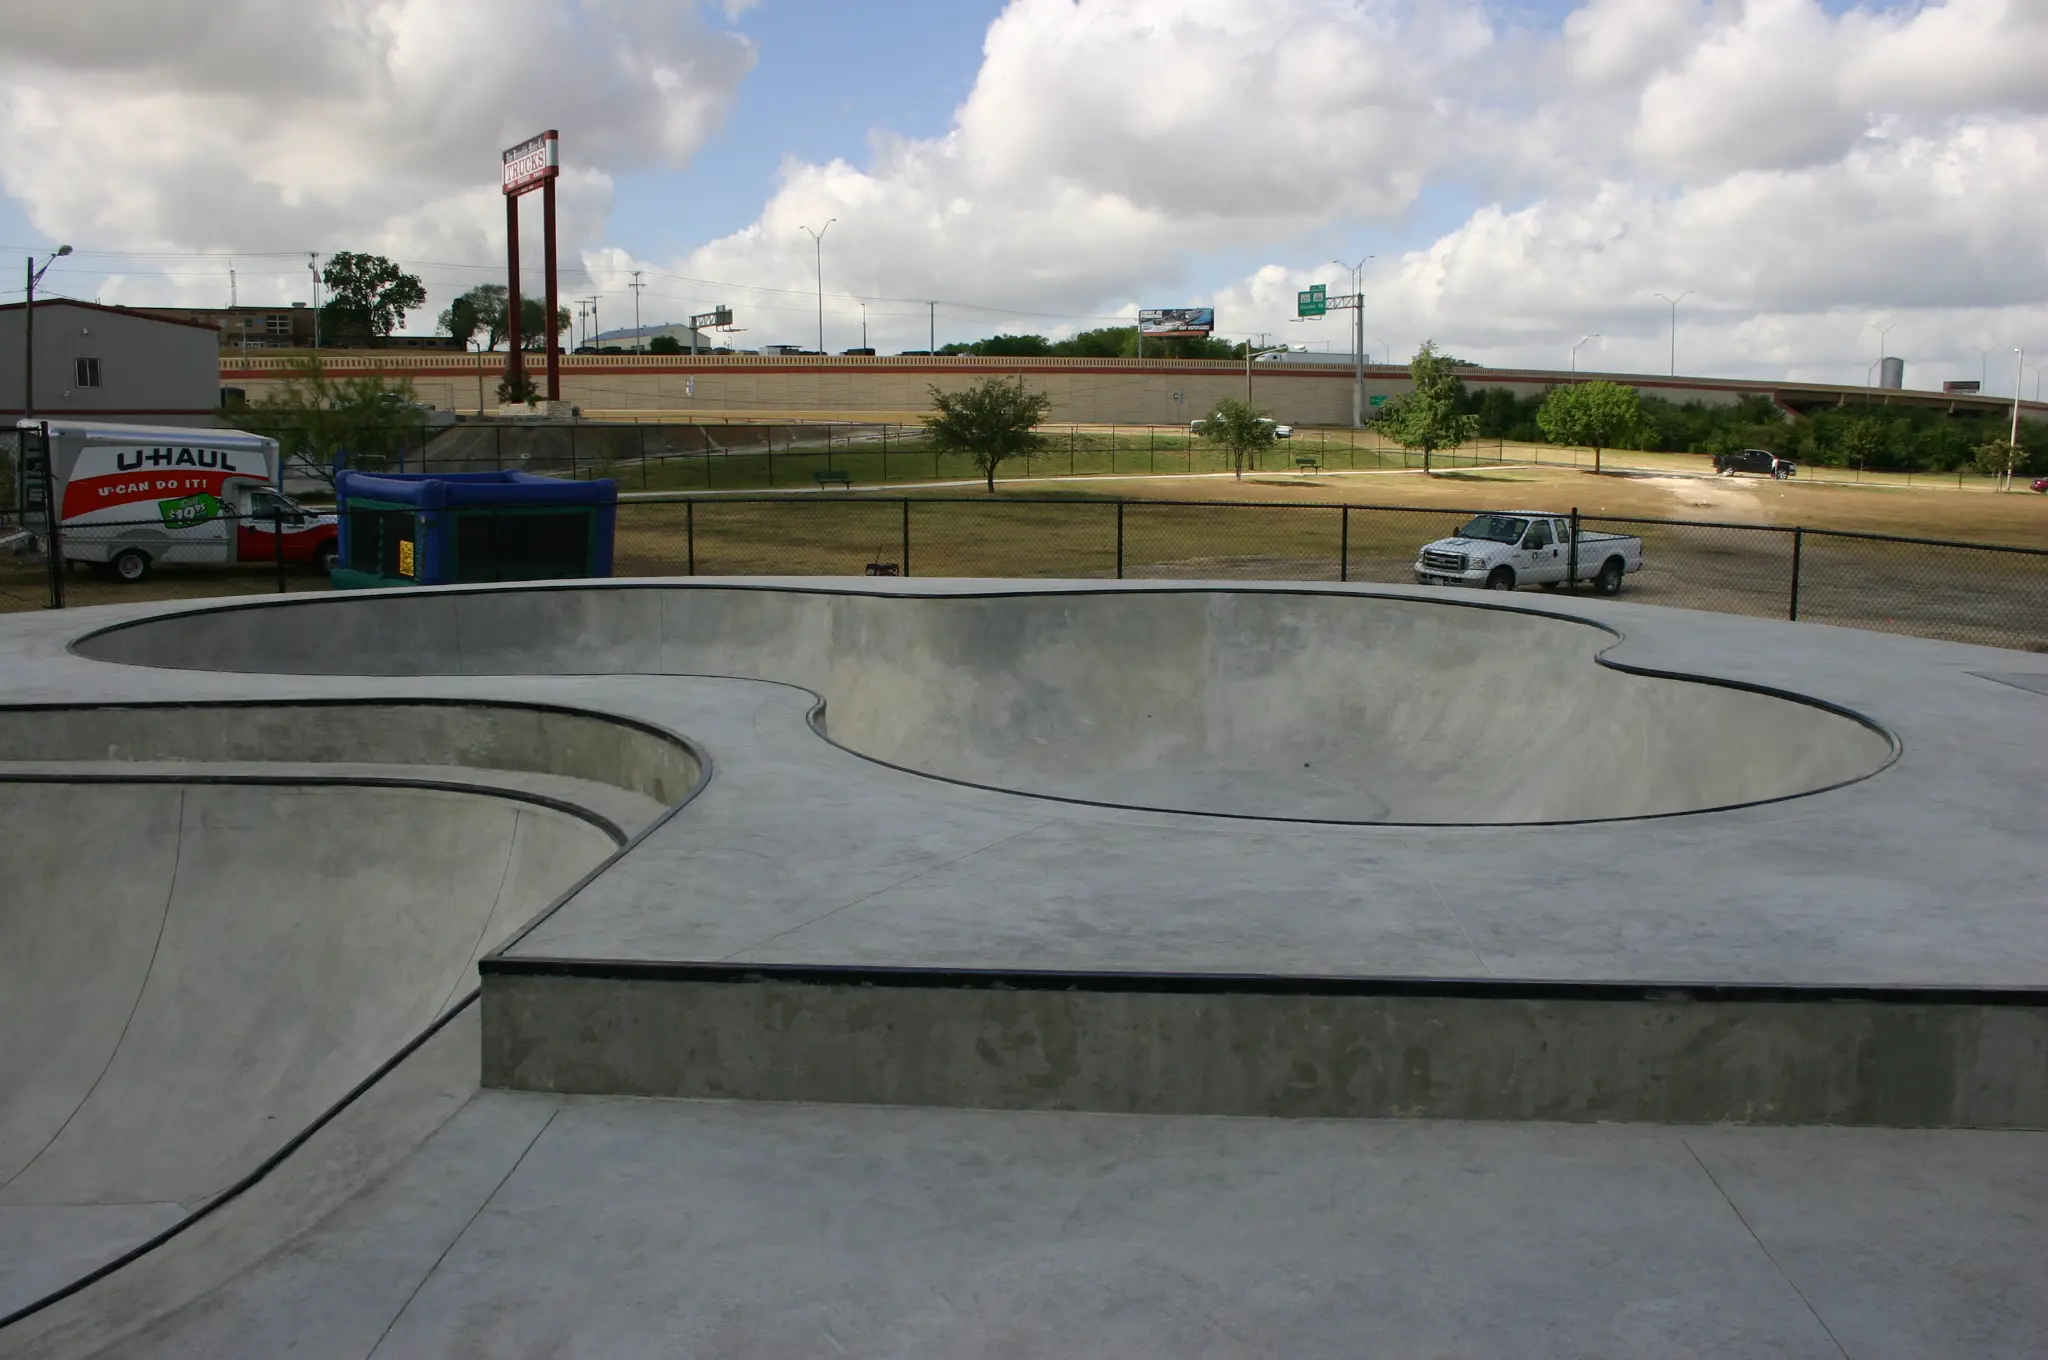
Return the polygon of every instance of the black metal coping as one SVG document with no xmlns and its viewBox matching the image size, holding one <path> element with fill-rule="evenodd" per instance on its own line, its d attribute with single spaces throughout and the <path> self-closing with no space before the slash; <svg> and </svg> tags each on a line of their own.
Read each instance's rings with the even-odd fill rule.
<svg viewBox="0 0 2048 1360">
<path fill-rule="evenodd" d="M 479 960 L 481 976 L 733 985 L 775 984 L 825 987 L 1209 996 L 1248 995 L 1311 998 L 1378 998 L 1665 1003 L 1853 1003 L 1897 1005 L 2048 1008 L 2048 987 L 1594 981 L 1539 979 L 1052 970 L 558 958 L 495 954 Z"/>
</svg>

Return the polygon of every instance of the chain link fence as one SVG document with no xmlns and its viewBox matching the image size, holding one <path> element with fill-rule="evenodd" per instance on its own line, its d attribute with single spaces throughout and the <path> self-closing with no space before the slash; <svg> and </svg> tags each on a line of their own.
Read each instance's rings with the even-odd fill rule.
<svg viewBox="0 0 2048 1360">
<path fill-rule="evenodd" d="M 1417 551 L 1481 510 L 1360 505 L 967 495 L 835 495 L 653 495 L 624 498 L 616 507 L 615 573 L 620 576 L 749 575 L 882 575 L 1328 581 L 1414 584 Z M 1581 529 L 1640 537 L 1644 569 L 1626 579 L 1624 596 L 1644 603 L 1825 623 L 2035 651 L 2048 651 L 2048 551 L 1848 532 L 1711 522 L 1583 516 Z M 181 552 L 147 547 L 140 580 L 130 580 L 123 544 L 165 538 L 162 517 L 65 529 L 57 542 L 18 512 L 0 516 L 0 609 L 329 589 L 327 576 L 309 552 L 283 551 L 285 524 L 198 525 Z"/>
<path fill-rule="evenodd" d="M 390 451 L 343 461 L 362 470 L 431 473 L 518 470 L 577 479 L 611 477 L 625 490 L 690 492 L 971 482 L 980 476 L 967 457 L 935 451 L 919 423 L 707 424 L 571 422 L 521 423 L 495 420 L 383 431 L 373 442 Z M 1228 453 L 1185 426 L 1064 426 L 1039 427 L 1045 446 L 1035 457 L 1003 464 L 1004 479 L 1204 475 L 1231 472 Z M 1298 430 L 1258 452 L 1248 467 L 1254 473 L 1422 468 L 1425 459 L 1372 430 Z M 1527 452 L 1494 438 L 1434 452 L 1431 467 L 1481 467 L 1528 459 Z M 289 474 L 296 491 L 332 484 L 332 470 L 301 464 Z"/>
</svg>

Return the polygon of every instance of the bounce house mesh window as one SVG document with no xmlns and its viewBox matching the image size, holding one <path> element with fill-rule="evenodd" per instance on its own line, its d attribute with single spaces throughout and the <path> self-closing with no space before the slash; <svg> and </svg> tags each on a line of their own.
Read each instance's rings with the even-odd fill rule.
<svg viewBox="0 0 2048 1360">
<path fill-rule="evenodd" d="M 522 580 L 580 576 L 589 570 L 591 515 L 581 509 L 565 513 L 540 513 L 509 511 L 460 513 L 457 517 L 457 581 Z"/>
<path fill-rule="evenodd" d="M 350 566 L 362 571 L 389 576 L 401 576 L 401 544 L 413 542 L 415 518 L 412 510 L 372 509 L 354 508 L 350 511 Z"/>
</svg>

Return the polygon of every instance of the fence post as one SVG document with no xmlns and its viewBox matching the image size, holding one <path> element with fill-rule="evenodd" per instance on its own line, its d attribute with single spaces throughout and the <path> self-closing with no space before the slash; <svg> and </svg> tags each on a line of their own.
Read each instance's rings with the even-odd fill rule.
<svg viewBox="0 0 2048 1360">
<path fill-rule="evenodd" d="M 569 463 L 570 479 L 575 480 L 577 476 L 577 468 L 576 429 L 572 423 L 568 428 L 569 438 Z"/>
<path fill-rule="evenodd" d="M 887 469 L 888 445 L 888 434 L 889 428 L 886 422 L 881 427 L 881 470 L 880 481 L 884 484 L 888 482 Z"/>
<path fill-rule="evenodd" d="M 1346 505 L 1341 508 L 1340 551 L 1340 582 L 1348 581 L 1349 531 L 1350 525 L 1350 507 Z"/>
<path fill-rule="evenodd" d="M 773 488 L 775 486 L 773 436 L 771 427 L 768 436 L 768 447 L 767 462 L 769 486 Z"/>
<path fill-rule="evenodd" d="M 1580 514 L 1579 508 L 1574 506 L 1571 511 L 1569 532 L 1570 540 L 1568 551 L 1568 570 L 1567 589 L 1575 593 L 1579 580 L 1579 552 Z"/>
<path fill-rule="evenodd" d="M 46 420 L 39 425 L 43 503 L 49 575 L 49 608 L 62 609 L 66 607 L 65 596 L 64 561 L 61 539 L 62 508 L 57 498 L 54 476 L 54 456 L 51 447 L 49 424 Z M 27 439 L 25 434 L 19 444 L 25 449 Z"/>
<path fill-rule="evenodd" d="M 1069 476 L 1073 476 L 1075 472 L 1075 427 L 1070 424 L 1069 435 Z"/>
<path fill-rule="evenodd" d="M 901 563 L 902 575 L 906 577 L 911 575 L 910 554 L 910 499 L 906 495 L 901 504 Z"/>
<path fill-rule="evenodd" d="M 1803 527 L 1795 527 L 1790 587 L 1790 601 L 1788 617 L 1791 621 L 1797 621 L 1799 614 L 1799 603 L 1801 568 L 1803 555 Z"/>
<path fill-rule="evenodd" d="M 691 576 L 695 575 L 694 530 L 694 500 L 685 501 L 686 513 L 686 574 Z"/>
<path fill-rule="evenodd" d="M 274 550 L 276 585 L 276 593 L 287 593 L 286 573 L 286 559 L 283 541 L 284 525 L 282 507 L 278 506 L 273 508 Z"/>
<path fill-rule="evenodd" d="M 648 482 L 647 456 L 645 434 L 645 425 L 636 420 L 635 425 L 639 449 L 639 454 L 642 476 L 643 491 L 647 486 Z"/>
<path fill-rule="evenodd" d="M 1120 499 L 1116 502 L 1116 579 L 1122 579 L 1124 574 L 1125 540 L 1125 502 Z"/>
<path fill-rule="evenodd" d="M 1117 468 L 1116 458 L 1117 444 L 1116 427 L 1112 425 L 1110 436 L 1110 471 L 1112 476 L 1116 474 Z"/>
</svg>

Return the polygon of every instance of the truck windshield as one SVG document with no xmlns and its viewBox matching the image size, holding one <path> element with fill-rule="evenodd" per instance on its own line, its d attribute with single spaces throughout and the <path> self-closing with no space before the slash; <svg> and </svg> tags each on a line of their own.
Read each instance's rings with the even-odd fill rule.
<svg viewBox="0 0 2048 1360">
<path fill-rule="evenodd" d="M 1483 514 L 1474 517 L 1458 531 L 1456 536 L 1504 543 L 1520 543 L 1527 526 L 1527 520 L 1505 516 Z"/>
</svg>

